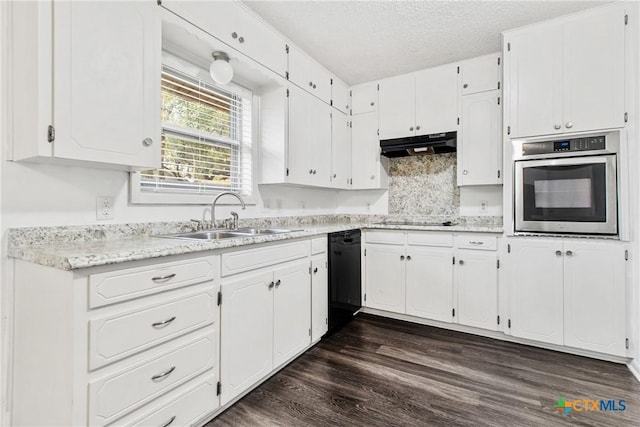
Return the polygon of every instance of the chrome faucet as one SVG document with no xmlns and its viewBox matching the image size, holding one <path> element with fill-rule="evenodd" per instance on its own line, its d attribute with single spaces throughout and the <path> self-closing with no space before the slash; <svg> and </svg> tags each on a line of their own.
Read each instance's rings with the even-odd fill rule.
<svg viewBox="0 0 640 427">
<path fill-rule="evenodd" d="M 217 201 L 223 196 L 230 195 L 236 197 L 240 202 L 243 210 L 247 209 L 246 208 L 244 200 L 240 196 L 239 194 L 232 192 L 227 191 L 219 194 L 215 197 L 212 203 L 211 208 L 211 216 L 212 226 L 216 229 L 215 210 Z M 234 218 L 234 226 L 233 224 L 234 229 L 238 227 L 237 213 L 233 212 L 235 213 Z"/>
</svg>

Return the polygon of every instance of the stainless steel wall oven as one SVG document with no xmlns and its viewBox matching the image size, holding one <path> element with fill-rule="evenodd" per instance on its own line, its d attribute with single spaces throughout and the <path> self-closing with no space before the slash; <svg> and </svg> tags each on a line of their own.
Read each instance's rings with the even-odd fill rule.
<svg viewBox="0 0 640 427">
<path fill-rule="evenodd" d="M 593 136 L 567 138 L 548 140 L 514 140 L 514 192 L 515 232 L 520 233 L 536 233 L 591 234 L 614 235 L 618 234 L 618 186 L 617 169 L 619 146 L 619 133 L 604 133 Z"/>
</svg>

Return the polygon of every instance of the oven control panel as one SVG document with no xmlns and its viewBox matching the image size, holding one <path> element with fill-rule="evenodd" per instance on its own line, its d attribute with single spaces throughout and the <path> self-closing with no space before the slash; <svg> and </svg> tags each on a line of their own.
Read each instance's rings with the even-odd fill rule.
<svg viewBox="0 0 640 427">
<path fill-rule="evenodd" d="M 585 151 L 604 150 L 606 147 L 606 137 L 603 135 L 598 136 L 559 140 L 522 143 L 522 155 L 526 156 L 555 153 L 560 152 L 576 152 Z"/>
</svg>

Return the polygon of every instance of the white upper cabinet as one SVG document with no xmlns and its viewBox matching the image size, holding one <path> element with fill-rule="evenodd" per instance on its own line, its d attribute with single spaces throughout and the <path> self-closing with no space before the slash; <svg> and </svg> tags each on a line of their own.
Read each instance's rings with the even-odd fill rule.
<svg viewBox="0 0 640 427">
<path fill-rule="evenodd" d="M 351 114 L 354 115 L 358 114 L 378 111 L 378 100 L 379 96 L 378 91 L 378 84 L 373 82 L 353 86 L 350 91 L 351 97 Z"/>
<path fill-rule="evenodd" d="M 280 35 L 263 23 L 236 1 L 216 1 L 206 2 L 202 1 L 162 0 L 162 6 L 195 25 L 218 39 L 280 75 L 284 77 L 287 71 L 287 47 L 285 41 Z"/>
<path fill-rule="evenodd" d="M 472 185 L 488 185 L 501 183 L 502 135 L 502 109 L 500 103 L 500 91 L 494 90 L 486 92 L 480 92 L 462 97 L 462 104 L 461 127 L 458 140 L 457 160 L 458 164 L 457 173 L 457 182 L 459 186 Z"/>
<path fill-rule="evenodd" d="M 441 132 L 455 131 L 458 127 L 458 79 L 459 75 L 455 63 L 420 71 L 415 74 L 415 135 L 426 135 Z M 410 97 L 404 102 L 410 101 Z"/>
<path fill-rule="evenodd" d="M 507 133 L 512 137 L 530 136 L 624 127 L 625 105 L 624 89 L 625 39 L 625 4 L 616 4 L 587 11 L 567 17 L 506 32 L 504 36 L 505 66 L 505 93 L 507 97 Z"/>
<path fill-rule="evenodd" d="M 381 158 L 378 135 L 378 117 L 377 112 L 368 112 L 370 113 L 354 114 L 351 118 L 351 181 L 352 189 L 373 189 L 386 188 L 388 184 L 388 175 L 386 169 L 386 159 Z"/>
<path fill-rule="evenodd" d="M 328 104 L 331 102 L 331 75 L 318 63 L 299 48 L 292 46 L 289 50 L 289 80 L 305 90 Z"/>
<path fill-rule="evenodd" d="M 14 93 L 21 93 L 13 100 L 14 126 L 14 160 L 45 158 L 55 158 L 97 162 L 119 168 L 138 169 L 159 167 L 160 163 L 160 22 L 157 5 L 146 2 L 63 2 L 43 3 L 17 2 L 12 5 L 13 21 L 22 23 L 13 27 L 13 57 L 11 63 L 16 77 L 12 83 Z"/>
<path fill-rule="evenodd" d="M 346 83 L 339 79 L 333 77 L 331 87 L 331 105 L 335 108 L 343 113 L 348 114 L 350 113 L 350 101 L 349 88 Z"/>
<path fill-rule="evenodd" d="M 415 77 L 412 73 L 382 80 L 380 83 L 379 98 L 379 119 L 380 139 L 392 139 L 415 135 Z"/>
<path fill-rule="evenodd" d="M 379 94 L 380 104 L 379 112 L 380 130 L 380 139 L 390 139 L 424 135 L 441 132 L 456 131 L 458 126 L 458 78 L 457 65 L 449 64 L 444 66 L 423 70 L 415 73 L 389 78 L 381 81 Z"/>
<path fill-rule="evenodd" d="M 349 116 L 333 108 L 331 115 L 332 136 L 331 139 L 331 179 L 332 187 L 337 188 L 347 189 L 351 187 L 351 156 L 350 125 Z"/>
<path fill-rule="evenodd" d="M 463 96 L 487 91 L 496 90 L 501 88 L 501 57 L 499 53 L 487 55 L 464 61 L 459 64 L 462 84 L 461 93 Z"/>
</svg>

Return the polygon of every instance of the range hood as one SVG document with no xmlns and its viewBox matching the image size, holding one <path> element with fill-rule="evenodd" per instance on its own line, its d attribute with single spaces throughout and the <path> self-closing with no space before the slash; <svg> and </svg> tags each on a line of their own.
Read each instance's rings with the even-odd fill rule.
<svg viewBox="0 0 640 427">
<path fill-rule="evenodd" d="M 435 154 L 456 152 L 457 140 L 457 131 L 418 136 L 383 140 L 380 141 L 381 155 L 388 157 L 400 157 L 414 155 Z"/>
</svg>

